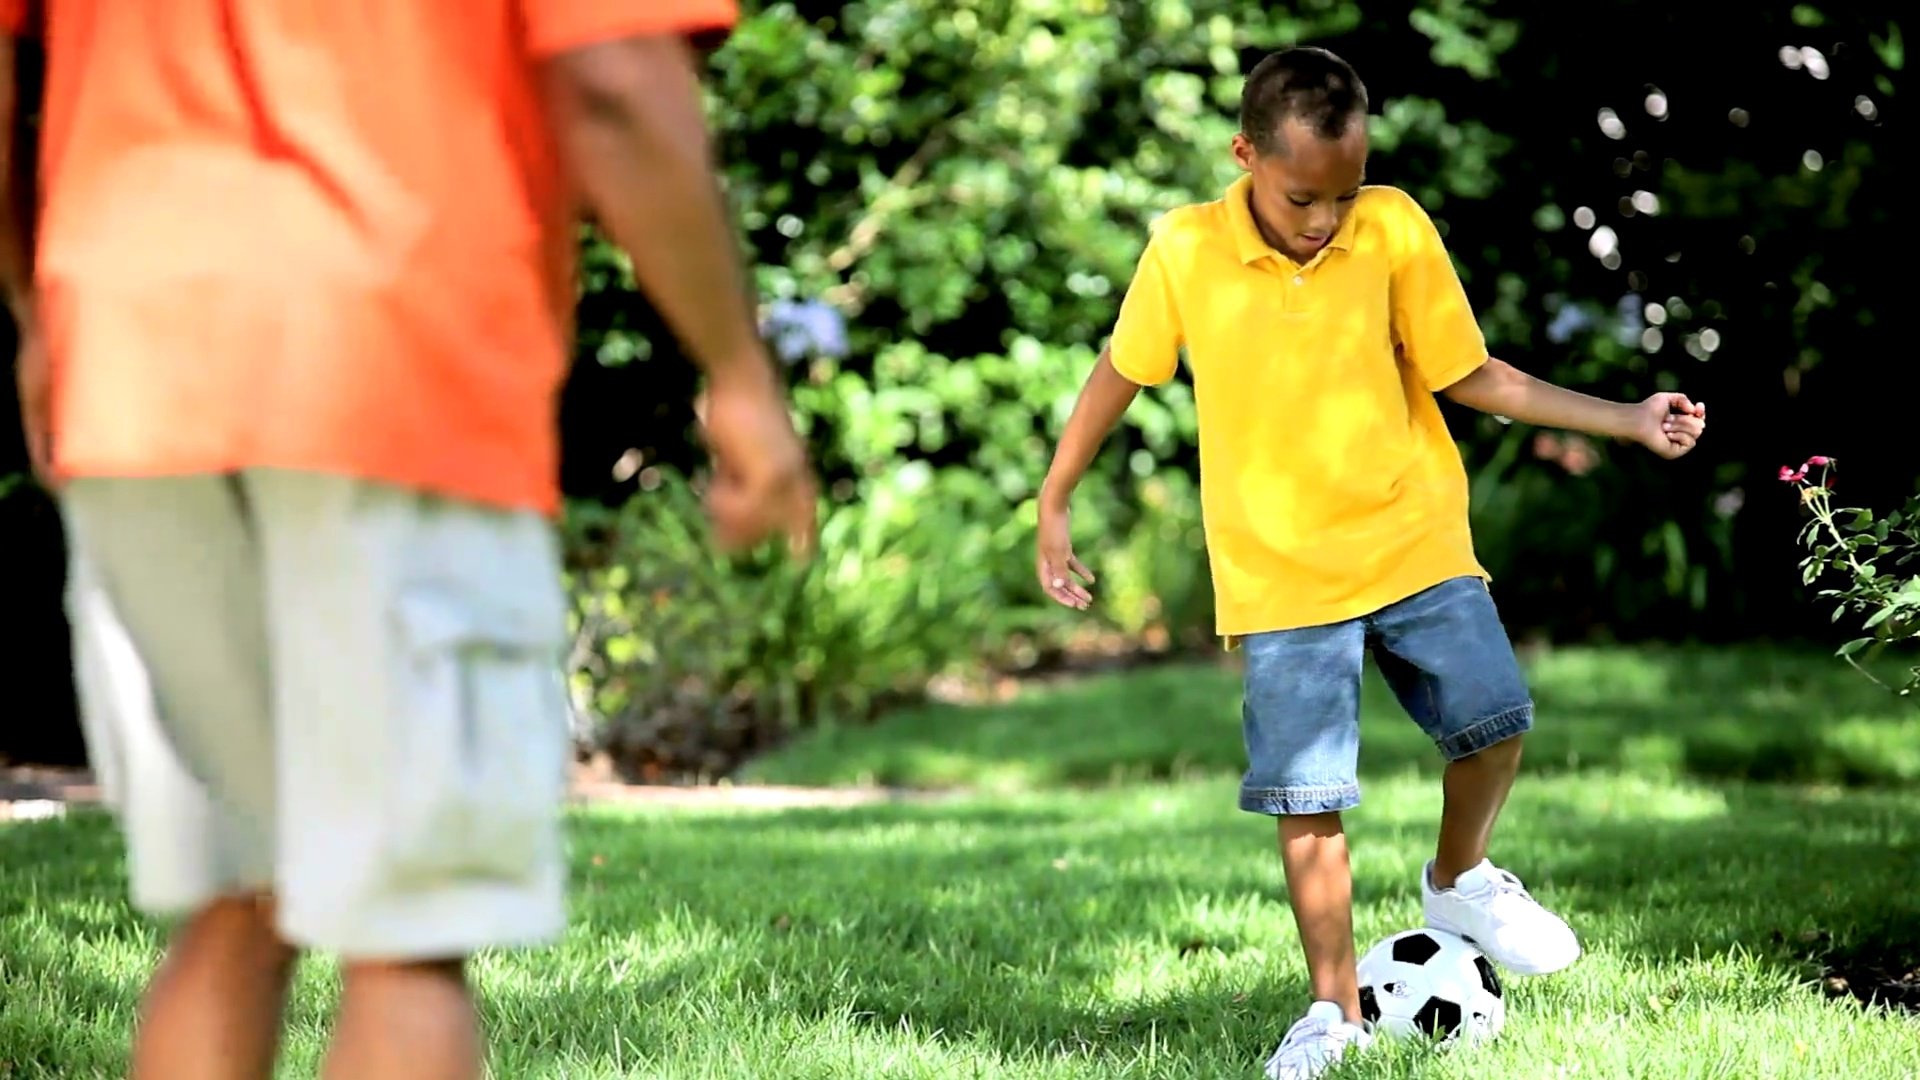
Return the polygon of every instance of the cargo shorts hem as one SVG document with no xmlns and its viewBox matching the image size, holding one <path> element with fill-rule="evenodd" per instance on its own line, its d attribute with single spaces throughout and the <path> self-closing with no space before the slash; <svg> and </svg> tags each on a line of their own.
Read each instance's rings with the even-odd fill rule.
<svg viewBox="0 0 1920 1080">
<path fill-rule="evenodd" d="M 1241 787 L 1239 807 L 1247 812 L 1271 816 L 1289 816 L 1319 814 L 1343 811 L 1359 806 L 1360 792 L 1357 783 L 1325 786 L 1267 787 Z"/>
<path fill-rule="evenodd" d="M 551 945 L 565 930 L 564 902 L 559 888 L 503 884 L 496 887 L 459 887 L 394 899 L 385 911 L 359 910 L 343 918 L 281 907 L 277 928 L 286 940 L 301 948 L 327 952 L 348 961 L 432 962 L 462 958 L 484 951 L 505 951 Z"/>
</svg>

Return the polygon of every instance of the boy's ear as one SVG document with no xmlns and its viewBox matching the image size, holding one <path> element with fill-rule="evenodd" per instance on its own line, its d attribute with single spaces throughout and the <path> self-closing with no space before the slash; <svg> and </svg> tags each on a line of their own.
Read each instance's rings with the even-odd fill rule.
<svg viewBox="0 0 1920 1080">
<path fill-rule="evenodd" d="M 1258 155 L 1257 150 L 1243 132 L 1237 132 L 1233 135 L 1231 144 L 1234 159 L 1243 171 L 1251 172 Z"/>
</svg>

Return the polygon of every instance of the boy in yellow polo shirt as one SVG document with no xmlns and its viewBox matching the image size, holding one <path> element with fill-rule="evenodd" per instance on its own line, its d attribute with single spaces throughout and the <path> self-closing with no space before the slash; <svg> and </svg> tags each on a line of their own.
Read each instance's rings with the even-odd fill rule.
<svg viewBox="0 0 1920 1080">
<path fill-rule="evenodd" d="M 1221 635 L 1240 644 L 1246 659 L 1243 729 L 1248 759 L 1240 806 L 1278 818 L 1282 859 L 1315 999 L 1266 1065 L 1274 1080 L 1308 1080 L 1368 1037 L 1356 982 L 1348 854 L 1339 813 L 1357 805 L 1358 702 L 1364 656 L 1369 650 L 1406 709 L 1448 759 L 1437 851 L 1422 875 L 1427 923 L 1471 939 L 1496 962 L 1520 975 L 1556 972 L 1580 954 L 1574 933 L 1485 855 L 1491 831 L 1518 768 L 1521 738 L 1533 725 L 1533 705 L 1469 537 L 1467 474 L 1433 395 L 1522 422 L 1636 441 L 1669 460 L 1690 451 L 1705 428 L 1705 406 L 1668 392 L 1629 405 L 1603 401 L 1540 382 L 1492 358 L 1435 225 L 1405 192 L 1363 183 L 1368 149 L 1365 89 L 1349 65 L 1325 50 L 1299 47 L 1267 56 L 1246 79 L 1233 155 L 1245 174 L 1217 201 L 1172 210 L 1156 226 L 1124 300 L 1113 336 L 1082 391 L 1042 489 L 1037 569 L 1042 587 L 1059 603 L 1085 610 L 1094 577 L 1070 549 L 1068 500 L 1098 447 L 1141 388 L 1173 378 L 1184 346 L 1199 413 L 1203 511 Z"/>
</svg>

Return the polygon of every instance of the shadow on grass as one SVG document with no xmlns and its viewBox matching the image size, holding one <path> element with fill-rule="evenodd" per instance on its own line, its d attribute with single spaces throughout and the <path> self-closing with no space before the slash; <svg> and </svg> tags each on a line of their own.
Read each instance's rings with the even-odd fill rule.
<svg viewBox="0 0 1920 1080">
<path fill-rule="evenodd" d="M 1630 770 L 1661 776 L 1875 786 L 1920 785 L 1920 712 L 1830 657 L 1777 650 L 1675 648 L 1565 650 L 1542 654 L 1528 664 L 1539 716 L 1528 750 L 1528 769 L 1542 773 Z M 895 714 L 874 727 L 829 729 L 807 735 L 743 771 L 745 781 L 1011 790 L 1237 774 L 1245 762 L 1240 737 L 1238 674 L 1222 666 L 1185 666 L 1096 678 L 1063 687 L 1037 689 L 1006 705 L 928 707 Z M 1362 770 L 1373 776 L 1441 767 L 1435 749 L 1404 715 L 1370 666 L 1363 692 Z"/>
<path fill-rule="evenodd" d="M 1157 816 L 1140 805 L 1153 794 L 1119 797 L 1076 820 L 1041 811 L 1024 823 L 1014 808 L 898 807 L 691 818 L 583 818 L 574 834 L 583 859 L 580 930 L 564 949 L 587 959 L 615 948 L 626 935 L 707 942 L 697 971 L 682 971 L 660 991 L 692 1000 L 760 1002 L 811 1022 L 848 1013 L 875 1030 L 940 1031 L 1007 1055 L 1132 1054 L 1148 1033 L 1170 1052 L 1220 1060 L 1258 1061 L 1305 1001 L 1305 987 L 1268 826 L 1228 827 L 1214 800 L 1231 797 L 1231 787 L 1210 785 L 1184 806 Z M 1519 801 L 1502 843 L 1548 903 L 1564 907 L 1602 963 L 1631 970 L 1741 953 L 1816 993 L 1816 948 L 1908 950 L 1920 915 L 1910 873 L 1920 862 L 1920 810 L 1884 799 L 1830 800 L 1762 789 L 1708 795 L 1687 813 L 1595 816 L 1593 799 L 1546 784 Z M 1430 830 L 1357 824 L 1355 901 L 1357 926 L 1367 940 L 1418 920 L 1417 871 Z M 636 995 L 612 1012 L 583 1014 L 567 1045 L 671 1037 L 675 1014 L 655 1015 L 660 999 Z M 1552 994 L 1567 984 L 1545 979 L 1516 992 Z M 1766 1008 L 1773 984 L 1752 987 L 1753 1007 Z M 1374 853 L 1390 846 L 1395 870 L 1383 874 Z M 611 995 L 580 990 L 581 1008 Z"/>
<path fill-rule="evenodd" d="M 686 1046 L 689 1030 L 792 1022 L 808 1030 L 933 1033 L 1006 1058 L 1073 1055 L 1124 1062 L 1149 1041 L 1192 1062 L 1248 1063 L 1263 1059 L 1306 994 L 1268 822 L 1233 810 L 1230 781 L 998 801 L 746 814 L 587 813 L 574 818 L 573 930 L 556 950 L 486 957 L 479 968 L 488 1026 L 507 1075 L 600 1074 L 638 1049 Z M 1640 1007 L 1615 979 L 1672 979 L 1692 957 L 1755 953 L 1766 970 L 1816 985 L 1812 950 L 1900 953 L 1920 921 L 1911 875 L 1920 862 L 1920 808 L 1882 794 L 1831 796 L 1764 788 L 1671 788 L 1597 776 L 1522 785 L 1501 831 L 1499 855 L 1575 922 L 1593 954 L 1569 975 L 1512 987 L 1520 1007 L 1556 1009 L 1597 993 L 1625 1012 Z M 113 834 L 95 817 L 0 830 L 0 920 L 6 987 L 0 1034 L 15 1063 L 45 1063 L 44 1075 L 111 1074 L 155 938 L 123 907 Z M 1366 941 L 1418 919 L 1417 868 L 1428 852 L 1438 798 L 1427 778 L 1379 779 L 1354 817 L 1356 924 Z M 1767 1010 L 1776 986 L 1714 991 L 1752 996 L 1730 1004 Z M 310 988 L 295 1010 L 316 1013 L 326 1002 Z M 775 1053 L 780 1029 L 749 1052 Z M 1693 993 L 1678 983 L 1636 993 Z"/>
<path fill-rule="evenodd" d="M 1131 830 L 1048 810 L 969 807 L 906 807 L 640 820 L 593 816 L 575 823 L 574 844 L 584 862 L 576 892 L 577 928 L 562 951 L 583 959 L 618 949 L 628 937 L 705 942 L 697 969 L 681 969 L 669 991 L 714 1012 L 727 999 L 775 1009 L 803 1023 L 939 1033 L 1010 1057 L 1033 1053 L 1133 1056 L 1150 1038 L 1171 1052 L 1244 1061 L 1263 1059 L 1279 1035 L 1272 1018 L 1295 1009 L 1307 991 L 1302 975 L 1269 971 L 1257 978 L 1227 978 L 1232 965 L 1266 967 L 1265 953 L 1296 945 L 1168 914 L 1168 908 L 1217 901 L 1269 919 L 1276 910 L 1271 878 L 1219 860 L 1210 876 L 1179 878 L 1128 864 L 1143 853 Z M 601 1009 L 575 1013 L 567 1047 L 672 1044 L 684 1021 L 654 995 L 621 996 L 625 1006 L 608 1012 L 604 990 L 588 989 L 580 999 Z M 1184 966 L 1197 973 L 1171 994 L 1130 989 L 1119 969 L 1138 962 Z M 1152 829 L 1153 842 L 1193 852 L 1227 850 L 1235 839 L 1200 823 Z M 524 1003 L 497 988 L 490 992 L 506 1015 L 546 996 L 531 987 Z M 1364 886 L 1356 891 L 1366 904 L 1378 891 Z"/>
</svg>

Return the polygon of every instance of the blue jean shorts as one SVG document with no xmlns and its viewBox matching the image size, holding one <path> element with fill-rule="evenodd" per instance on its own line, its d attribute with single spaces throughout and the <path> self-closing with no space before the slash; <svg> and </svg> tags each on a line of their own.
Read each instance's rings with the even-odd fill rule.
<svg viewBox="0 0 1920 1080">
<path fill-rule="evenodd" d="M 1243 731 L 1248 763 L 1239 798 L 1242 809 L 1271 816 L 1338 812 L 1358 805 L 1359 705 L 1364 658 L 1369 648 L 1400 704 L 1451 762 L 1531 730 L 1534 711 L 1530 693 L 1490 593 L 1481 577 L 1454 578 L 1367 616 L 1341 623 L 1253 635 L 1241 640 L 1246 662 Z"/>
</svg>

